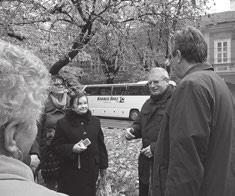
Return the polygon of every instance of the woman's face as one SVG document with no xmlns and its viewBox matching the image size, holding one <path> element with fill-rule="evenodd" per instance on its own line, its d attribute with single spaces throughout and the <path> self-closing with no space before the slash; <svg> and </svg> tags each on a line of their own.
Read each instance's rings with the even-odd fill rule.
<svg viewBox="0 0 235 196">
<path fill-rule="evenodd" d="M 83 96 L 79 98 L 76 98 L 73 104 L 74 110 L 79 114 L 83 114 L 87 113 L 88 109 L 88 101 L 86 96 Z"/>
</svg>

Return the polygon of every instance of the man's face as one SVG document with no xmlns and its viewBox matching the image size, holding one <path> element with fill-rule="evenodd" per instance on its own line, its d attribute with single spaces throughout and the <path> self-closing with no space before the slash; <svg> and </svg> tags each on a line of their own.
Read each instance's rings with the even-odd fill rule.
<svg viewBox="0 0 235 196">
<path fill-rule="evenodd" d="M 149 77 L 148 78 L 148 85 L 150 92 L 151 95 L 160 95 L 165 92 L 166 88 L 167 90 L 168 84 L 169 84 L 167 79 L 164 79 L 164 78 L 161 74 L 157 73 L 153 72 L 155 73 L 150 73 Z"/>
<path fill-rule="evenodd" d="M 181 60 L 181 56 L 178 56 L 182 54 L 179 54 L 179 50 L 178 52 L 174 57 L 172 54 L 172 47 L 170 43 L 169 54 L 170 52 L 170 58 L 169 62 L 171 69 L 171 74 L 172 76 L 176 76 L 178 78 L 182 78 L 184 74 L 183 65 L 182 67 Z"/>
</svg>

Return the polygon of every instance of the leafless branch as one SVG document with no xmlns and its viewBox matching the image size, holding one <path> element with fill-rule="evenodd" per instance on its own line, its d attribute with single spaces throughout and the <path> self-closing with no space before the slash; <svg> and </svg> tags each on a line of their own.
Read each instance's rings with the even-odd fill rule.
<svg viewBox="0 0 235 196">
<path fill-rule="evenodd" d="M 10 37 L 16 38 L 17 40 L 22 41 L 26 39 L 26 37 L 20 34 L 13 31 L 9 32 L 6 34 Z"/>
<path fill-rule="evenodd" d="M 78 3 L 77 1 L 76 7 L 81 17 L 84 22 L 88 22 L 88 17 L 87 19 L 82 9 L 81 5 L 81 1 L 79 1 Z"/>
</svg>

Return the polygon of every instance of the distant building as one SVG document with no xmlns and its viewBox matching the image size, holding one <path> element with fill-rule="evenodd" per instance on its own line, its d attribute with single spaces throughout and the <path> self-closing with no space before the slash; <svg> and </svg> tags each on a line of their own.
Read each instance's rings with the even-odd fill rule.
<svg viewBox="0 0 235 196">
<path fill-rule="evenodd" d="M 230 0 L 230 8 L 231 10 L 235 10 L 235 0 Z"/>
<path fill-rule="evenodd" d="M 235 84 L 235 11 L 231 10 L 231 11 L 222 12 L 218 13 L 210 14 L 206 16 L 202 17 L 202 20 L 200 24 L 200 28 L 205 37 L 206 41 L 208 45 L 208 62 L 213 65 L 215 70 L 220 76 L 224 78 L 224 80 L 230 83 Z M 231 0 L 231 5 L 232 7 L 234 1 Z"/>
</svg>

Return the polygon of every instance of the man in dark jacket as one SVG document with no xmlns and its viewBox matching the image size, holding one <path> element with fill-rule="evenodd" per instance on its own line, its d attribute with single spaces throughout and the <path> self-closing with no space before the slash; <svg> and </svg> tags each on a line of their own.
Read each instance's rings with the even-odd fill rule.
<svg viewBox="0 0 235 196">
<path fill-rule="evenodd" d="M 151 96 L 144 104 L 141 110 L 139 117 L 133 124 L 131 128 L 126 128 L 126 139 L 129 140 L 138 138 L 142 138 L 142 148 L 140 152 L 139 160 L 138 164 L 139 180 L 139 196 L 148 196 L 149 186 L 150 166 L 153 161 L 153 150 L 156 143 L 159 131 L 162 118 L 165 112 L 165 107 L 173 92 L 174 87 L 171 85 L 169 85 L 169 76 L 166 70 L 158 67 L 159 68 L 153 68 L 150 72 L 148 78 L 148 85 L 150 92 Z"/>
<path fill-rule="evenodd" d="M 207 56 L 207 45 L 200 31 L 192 27 L 187 27 L 175 33 L 170 42 L 171 65 L 173 71 L 177 77 L 181 79 L 166 110 L 165 116 L 163 118 L 163 126 L 160 132 L 158 141 L 154 153 L 154 166 L 151 190 L 153 196 L 161 195 L 162 196 L 230 196 L 235 195 L 234 166 L 234 119 L 232 96 L 224 81 L 214 72 L 212 66 L 205 63 Z"/>
</svg>

